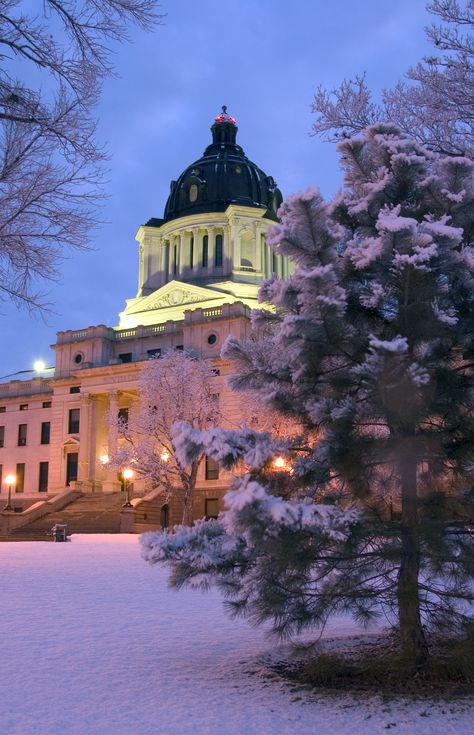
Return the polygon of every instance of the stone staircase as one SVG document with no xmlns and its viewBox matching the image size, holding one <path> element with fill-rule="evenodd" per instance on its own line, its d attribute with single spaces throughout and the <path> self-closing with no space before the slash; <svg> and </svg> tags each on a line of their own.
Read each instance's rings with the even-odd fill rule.
<svg viewBox="0 0 474 735">
<path fill-rule="evenodd" d="M 120 533 L 120 515 L 125 498 L 123 493 L 111 494 L 94 493 L 84 495 L 61 510 L 50 513 L 26 525 L 12 531 L 7 535 L 1 535 L 0 541 L 35 541 L 39 540 L 52 541 L 50 533 L 53 525 L 57 523 L 66 523 L 68 535 L 76 533 Z"/>
</svg>

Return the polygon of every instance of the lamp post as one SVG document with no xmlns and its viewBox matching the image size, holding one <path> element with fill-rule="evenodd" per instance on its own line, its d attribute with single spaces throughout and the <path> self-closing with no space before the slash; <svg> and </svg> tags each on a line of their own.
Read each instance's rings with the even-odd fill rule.
<svg viewBox="0 0 474 735">
<path fill-rule="evenodd" d="M 13 509 L 11 505 L 11 498 L 12 486 L 16 484 L 16 476 L 13 474 L 8 474 L 5 479 L 5 481 L 8 487 L 8 492 L 7 503 L 3 509 L 5 511 L 12 511 Z"/>
<path fill-rule="evenodd" d="M 124 479 L 125 483 L 125 502 L 122 507 L 125 508 L 133 508 L 133 507 L 130 501 L 130 482 L 134 475 L 133 469 L 127 468 L 123 470 L 122 475 Z"/>
</svg>

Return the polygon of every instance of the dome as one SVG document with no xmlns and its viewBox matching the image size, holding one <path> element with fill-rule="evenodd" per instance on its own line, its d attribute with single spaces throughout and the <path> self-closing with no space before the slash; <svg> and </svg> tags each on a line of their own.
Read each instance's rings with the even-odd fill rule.
<svg viewBox="0 0 474 735">
<path fill-rule="evenodd" d="M 186 216 L 200 213 L 225 211 L 230 204 L 242 206 L 265 208 L 266 212 L 265 216 L 271 219 L 276 219 L 276 212 L 282 200 L 281 194 L 273 178 L 267 175 L 254 163 L 246 157 L 242 148 L 236 144 L 237 125 L 235 119 L 227 114 L 227 108 L 223 105 L 222 112 L 216 117 L 211 129 L 213 142 L 206 148 L 202 157 L 187 167 L 176 181 L 171 182 L 169 195 L 164 212 L 164 222 Z"/>
</svg>

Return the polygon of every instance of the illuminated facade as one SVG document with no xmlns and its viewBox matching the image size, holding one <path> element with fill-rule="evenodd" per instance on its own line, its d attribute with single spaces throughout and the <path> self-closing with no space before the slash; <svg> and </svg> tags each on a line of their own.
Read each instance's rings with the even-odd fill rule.
<svg viewBox="0 0 474 735">
<path fill-rule="evenodd" d="M 54 347 L 56 358 L 54 377 L 10 382 L 0 386 L 0 470 L 3 476 L 1 496 L 5 497 L 5 475 L 17 474 L 12 503 L 16 510 L 75 488 L 83 493 L 116 493 L 124 489 L 120 478 L 100 460 L 113 451 L 116 442 L 115 423 L 108 418 L 132 409 L 137 397 L 137 377 L 144 361 L 174 347 L 212 360 L 216 371 L 216 388 L 228 423 L 239 415 L 238 397 L 226 390 L 225 377 L 232 368 L 218 356 L 224 340 L 231 334 L 242 338 L 250 332 L 250 309 L 256 305 L 259 284 L 274 272 L 285 278 L 288 274 L 288 261 L 274 254 L 265 241 L 265 232 L 274 221 L 282 197 L 273 180 L 247 158 L 236 140 L 237 126 L 224 107 L 212 126 L 212 141 L 201 158 L 186 168 L 177 180 L 173 182 L 163 218 L 152 218 L 138 229 L 139 256 L 138 295 L 127 300 L 116 329 L 101 325 L 73 331 L 59 332 Z M 230 477 L 203 464 L 197 490 L 194 516 L 213 515 Z M 135 483 L 134 496 L 146 496 L 149 489 L 144 480 Z M 179 519 L 179 509 L 171 509 L 171 523 Z"/>
</svg>

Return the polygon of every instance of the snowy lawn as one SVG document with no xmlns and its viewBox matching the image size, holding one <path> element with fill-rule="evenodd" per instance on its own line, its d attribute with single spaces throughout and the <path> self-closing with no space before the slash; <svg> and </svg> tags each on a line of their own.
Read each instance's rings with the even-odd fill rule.
<svg viewBox="0 0 474 735">
<path fill-rule="evenodd" d="M 474 706 L 466 704 L 391 702 L 387 704 L 376 698 L 332 697 L 303 691 L 267 672 L 261 661 L 276 647 L 262 632 L 225 616 L 218 593 L 168 592 L 164 569 L 149 566 L 140 557 L 136 536 L 74 536 L 71 544 L 26 543 L 0 543 L 1 634 L 2 690 L 0 709 L 0 732 L 4 735 L 165 735 L 350 735 L 386 732 L 427 734 L 473 733 Z M 351 625 L 340 622 L 327 631 L 328 636 L 355 633 Z"/>
</svg>

